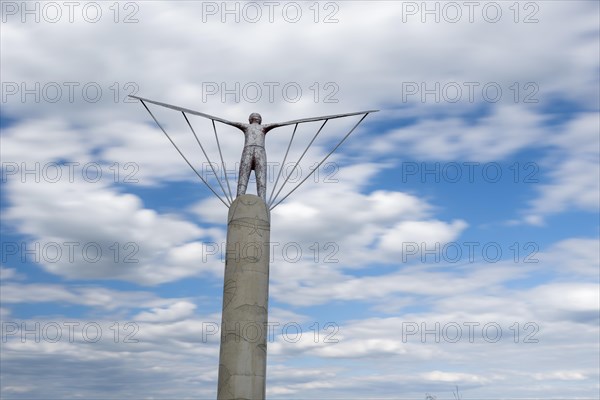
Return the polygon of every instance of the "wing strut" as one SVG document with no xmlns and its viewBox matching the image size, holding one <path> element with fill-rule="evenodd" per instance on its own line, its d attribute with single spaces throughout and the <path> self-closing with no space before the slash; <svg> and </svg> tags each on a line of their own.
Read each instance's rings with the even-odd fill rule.
<svg viewBox="0 0 600 400">
<path fill-rule="evenodd" d="M 274 206 L 270 206 L 270 210 L 272 210 L 289 196 L 309 178 L 337 149 L 350 135 L 356 128 L 366 117 L 369 113 L 374 111 L 367 111 L 363 116 L 346 135 L 327 155 L 305 178 L 286 195 L 278 202 Z"/>
<path fill-rule="evenodd" d="M 287 176 L 284 182 L 272 201 L 269 202 L 269 207 L 273 206 L 272 205 L 276 200 L 281 191 L 287 183 L 289 179 L 295 170 L 306 153 L 316 138 L 320 133 L 325 125 L 328 121 L 328 119 L 325 119 L 325 120 L 310 142 L 294 166 L 292 170 Z"/>
<path fill-rule="evenodd" d="M 215 195 L 225 206 L 229 207 L 230 205 L 223 200 L 215 191 L 210 185 L 198 172 L 181 151 L 162 126 L 150 110 L 143 100 L 140 97 L 139 99 L 144 107 L 151 116 L 155 122 L 158 126 L 163 132 L 172 144 L 182 157 L 192 169 L 196 174 Z"/>
</svg>

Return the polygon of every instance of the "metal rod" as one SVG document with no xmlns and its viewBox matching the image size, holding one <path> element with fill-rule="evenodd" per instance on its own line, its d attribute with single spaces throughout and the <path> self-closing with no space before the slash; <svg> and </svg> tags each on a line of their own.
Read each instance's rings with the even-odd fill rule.
<svg viewBox="0 0 600 400">
<path fill-rule="evenodd" d="M 367 111 L 362 111 L 349 113 L 329 115 L 317 117 L 313 117 L 294 120 L 279 123 L 267 124 L 264 126 L 269 130 L 278 127 L 299 123 L 314 122 L 314 121 L 327 120 L 345 117 L 357 115 L 361 115 L 366 113 L 370 113 L 380 111 L 378 110 L 365 110 Z"/>
<path fill-rule="evenodd" d="M 153 119 L 179 153 L 196 174 L 217 197 L 223 204 L 229 208 L 229 205 L 217 194 L 209 184 L 197 171 L 184 155 L 179 148 L 174 142 L 152 113 L 144 102 L 144 101 L 140 99 L 141 102 Z"/>
<path fill-rule="evenodd" d="M 214 120 L 212 120 L 213 129 L 214 131 L 217 144 L 219 153 L 221 159 L 222 167 L 224 172 L 225 178 L 229 192 L 230 196 L 232 200 L 231 200 L 233 203 L 233 198 L 232 194 L 227 175 L 227 172 L 225 168 L 225 164 L 224 163 L 220 145 Z"/>
<path fill-rule="evenodd" d="M 284 167 L 285 166 L 285 162 L 287 158 L 288 154 L 298 126 L 298 123 L 296 123 L 289 143 L 280 169 L 274 185 L 268 202 L 270 203 L 272 199 L 274 193 L 279 180 Z"/>
<path fill-rule="evenodd" d="M 317 166 L 317 167 L 310 172 L 302 181 L 283 198 L 276 204 L 269 209 L 272 210 L 289 196 L 309 178 L 333 153 L 350 135 L 361 122 L 365 119 L 369 112 L 367 112 L 355 125 L 346 135 L 329 153 Z"/>
<path fill-rule="evenodd" d="M 328 121 L 329 120 L 325 120 L 306 148 L 300 157 L 292 170 L 288 175 L 285 180 L 283 184 L 273 199 L 274 200 L 269 202 L 269 206 L 270 208 L 274 201 L 275 202 L 282 189 L 284 188 L 292 174 L 295 170 L 306 153 L 312 144 L 323 128 Z"/>
<path fill-rule="evenodd" d="M 229 123 L 230 121 L 214 116 L 196 111 L 189 109 L 177 106 L 172 105 L 167 103 L 160 102 L 137 96 L 129 95 L 129 97 L 161 106 L 171 109 L 184 112 L 190 114 L 199 116 L 225 123 Z"/>
<path fill-rule="evenodd" d="M 208 156 L 200 142 L 198 137 L 195 131 L 185 113 L 185 112 L 181 111 L 196 140 L 212 170 L 215 175 L 215 177 L 225 196 L 229 203 L 232 203 L 233 200 L 227 196 L 227 193 L 224 188 L 217 174 L 217 173 Z"/>
</svg>

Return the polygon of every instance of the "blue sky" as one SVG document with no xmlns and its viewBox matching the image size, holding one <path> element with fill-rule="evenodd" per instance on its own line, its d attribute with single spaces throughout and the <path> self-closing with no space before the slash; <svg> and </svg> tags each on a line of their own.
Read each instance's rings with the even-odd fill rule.
<svg viewBox="0 0 600 400">
<path fill-rule="evenodd" d="M 599 122 L 599 7 L 594 1 L 478 2 L 473 9 L 461 2 L 282 2 L 274 6 L 257 2 L 185 2 L 78 3 L 72 10 L 62 2 L 2 2 L 1 32 L 1 253 L 0 316 L 2 324 L 0 397 L 8 399 L 132 398 L 139 399 L 207 399 L 216 397 L 219 342 L 211 330 L 220 320 L 227 208 L 198 179 L 139 103 L 125 97 L 134 94 L 238 121 L 259 110 L 265 123 L 377 108 L 313 177 L 272 211 L 269 318 L 276 328 L 268 344 L 267 397 L 273 399 L 423 399 L 427 394 L 449 400 L 457 386 L 464 399 L 589 399 L 599 397 Z M 219 194 L 223 194 L 188 128 L 178 112 L 150 106 L 155 115 Z M 303 179 L 358 119 L 331 120 L 300 163 L 298 178 Z M 268 191 L 272 191 L 293 127 L 285 127 L 267 135 Z M 237 130 L 217 123 L 225 168 L 236 171 L 243 143 Z M 210 120 L 189 117 L 212 162 L 220 162 Z M 289 171 L 321 124 L 300 125 L 285 166 Z M 235 172 L 228 183 L 235 193 Z M 290 182 L 278 198 L 296 186 Z"/>
</svg>

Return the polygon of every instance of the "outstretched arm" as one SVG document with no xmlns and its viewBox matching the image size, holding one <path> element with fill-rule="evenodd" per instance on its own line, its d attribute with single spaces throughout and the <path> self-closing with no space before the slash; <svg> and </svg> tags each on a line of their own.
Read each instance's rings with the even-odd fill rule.
<svg viewBox="0 0 600 400">
<path fill-rule="evenodd" d="M 146 102 L 161 106 L 175 110 L 190 114 L 199 116 L 213 120 L 218 121 L 225 124 L 230 125 L 242 130 L 245 130 L 247 124 L 236 122 L 229 121 L 218 117 L 196 111 L 181 107 L 176 106 L 166 103 L 164 103 L 144 98 L 132 95 L 127 96 L 133 98 L 143 101 L 141 102 Z"/>
<path fill-rule="evenodd" d="M 263 125 L 265 133 L 275 128 L 290 125 L 302 123 L 333 119 L 351 116 L 358 115 L 366 114 L 380 111 L 378 110 L 369 110 L 367 111 L 355 112 L 351 113 L 331 115 L 294 120 L 285 122 L 268 124 Z"/>
</svg>

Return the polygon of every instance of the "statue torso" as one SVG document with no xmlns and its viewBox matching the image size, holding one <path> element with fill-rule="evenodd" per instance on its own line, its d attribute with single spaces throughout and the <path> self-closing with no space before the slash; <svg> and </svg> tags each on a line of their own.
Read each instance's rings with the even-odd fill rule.
<svg viewBox="0 0 600 400">
<path fill-rule="evenodd" d="M 248 124 L 244 132 L 245 136 L 245 146 L 256 145 L 264 148 L 265 142 L 265 134 L 262 125 L 256 124 Z"/>
</svg>

